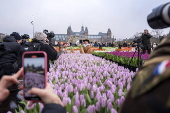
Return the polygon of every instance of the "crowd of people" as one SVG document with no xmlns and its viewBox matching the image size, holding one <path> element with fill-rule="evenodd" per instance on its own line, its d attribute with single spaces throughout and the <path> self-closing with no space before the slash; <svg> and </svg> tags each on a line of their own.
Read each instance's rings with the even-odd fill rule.
<svg viewBox="0 0 170 113">
<path fill-rule="evenodd" d="M 44 51 L 47 53 L 49 61 L 50 60 L 56 60 L 60 54 L 61 53 L 58 53 L 48 41 L 47 36 L 47 35 L 41 32 L 36 32 L 35 34 L 35 38 L 30 42 L 27 40 L 25 40 L 23 41 L 21 36 L 16 32 L 11 33 L 13 34 L 8 35 L 3 38 L 3 42 L 1 43 L 0 44 L 1 55 L 0 58 L 0 78 L 4 75 L 10 75 L 17 72 L 22 66 L 22 54 L 26 51 L 35 51 L 39 50 L 40 51 Z"/>
</svg>

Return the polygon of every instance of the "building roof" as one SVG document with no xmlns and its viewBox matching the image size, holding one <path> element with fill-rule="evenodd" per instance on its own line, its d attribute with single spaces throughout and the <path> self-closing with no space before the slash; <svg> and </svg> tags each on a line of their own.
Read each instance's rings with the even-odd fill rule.
<svg viewBox="0 0 170 113">
<path fill-rule="evenodd" d="M 107 33 L 105 33 L 99 32 L 98 35 L 103 36 L 107 36 Z"/>
</svg>

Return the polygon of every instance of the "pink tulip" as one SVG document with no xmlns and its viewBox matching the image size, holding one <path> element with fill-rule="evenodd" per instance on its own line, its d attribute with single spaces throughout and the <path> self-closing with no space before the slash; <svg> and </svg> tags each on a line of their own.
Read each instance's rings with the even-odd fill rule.
<svg viewBox="0 0 170 113">
<path fill-rule="evenodd" d="M 73 112 L 74 113 L 79 113 L 77 106 L 73 106 L 72 110 Z"/>
</svg>

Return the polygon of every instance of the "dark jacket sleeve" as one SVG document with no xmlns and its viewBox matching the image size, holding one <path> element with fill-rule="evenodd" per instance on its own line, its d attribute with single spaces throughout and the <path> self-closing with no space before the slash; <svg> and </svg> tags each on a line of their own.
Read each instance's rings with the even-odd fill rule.
<svg viewBox="0 0 170 113">
<path fill-rule="evenodd" d="M 147 38 L 150 38 L 152 37 L 152 35 L 148 33 L 149 34 L 145 34 L 149 37 Z"/>
<path fill-rule="evenodd" d="M 54 48 L 47 44 L 43 44 L 41 47 L 41 49 L 39 50 L 44 51 L 47 53 L 49 59 L 52 60 L 56 60 L 58 58 L 58 54 L 57 51 L 54 50 Z"/>
<path fill-rule="evenodd" d="M 44 113 L 66 113 L 66 111 L 61 105 L 57 104 L 46 104 L 44 107 L 43 111 L 41 112 Z"/>
</svg>

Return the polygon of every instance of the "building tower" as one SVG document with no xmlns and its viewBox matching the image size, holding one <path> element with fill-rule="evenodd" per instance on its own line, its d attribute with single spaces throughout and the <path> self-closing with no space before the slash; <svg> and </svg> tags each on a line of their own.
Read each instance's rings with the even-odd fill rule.
<svg viewBox="0 0 170 113">
<path fill-rule="evenodd" d="M 67 30 L 67 36 L 70 37 L 72 32 L 71 26 L 69 26 Z"/>
<path fill-rule="evenodd" d="M 81 31 L 79 32 L 84 33 L 84 27 L 82 25 L 81 30 Z"/>
<path fill-rule="evenodd" d="M 107 37 L 110 38 L 111 38 L 112 31 L 111 33 L 110 27 L 107 32 Z"/>
<path fill-rule="evenodd" d="M 85 27 L 85 36 L 88 37 L 88 29 L 89 28 Z"/>
</svg>

